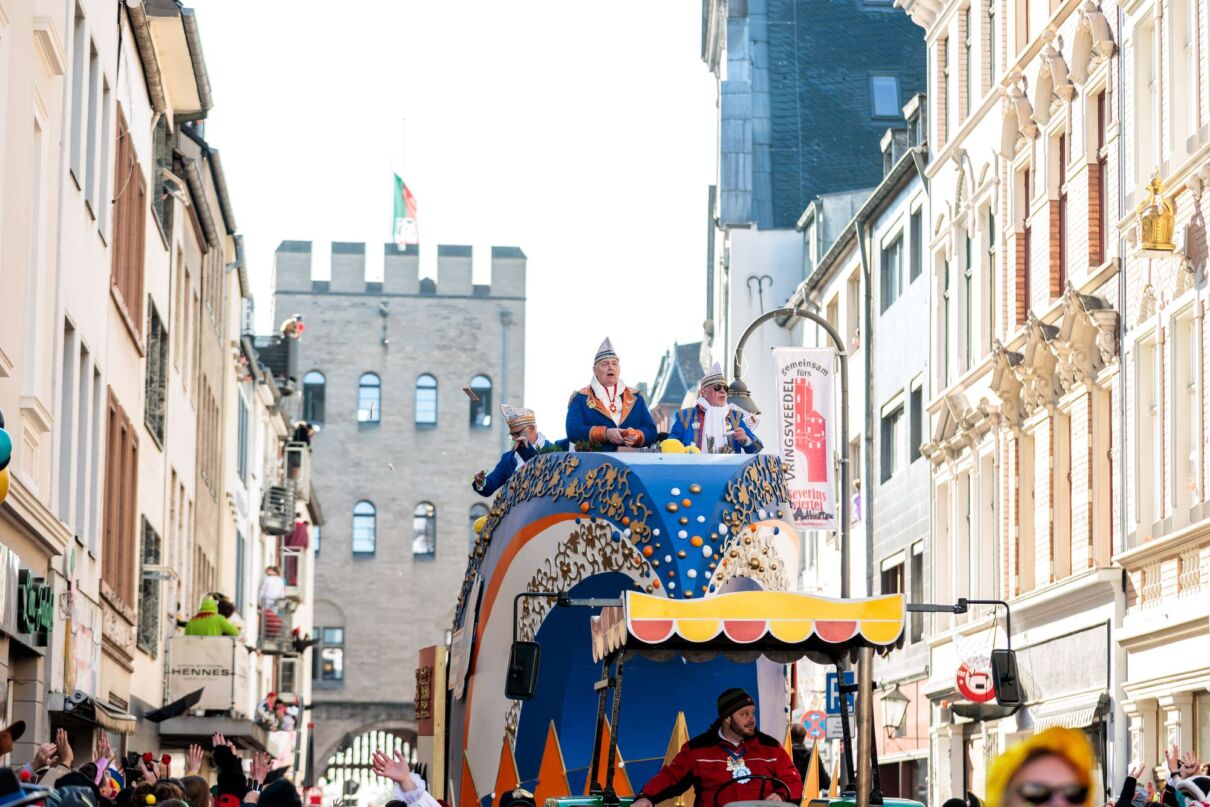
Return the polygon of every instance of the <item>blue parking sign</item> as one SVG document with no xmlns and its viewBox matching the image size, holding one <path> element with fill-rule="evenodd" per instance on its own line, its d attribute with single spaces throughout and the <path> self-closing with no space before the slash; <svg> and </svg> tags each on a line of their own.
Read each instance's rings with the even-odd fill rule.
<svg viewBox="0 0 1210 807">
<path fill-rule="evenodd" d="M 826 712 L 830 715 L 837 715 L 841 714 L 840 703 L 839 681 L 837 673 L 831 672 L 826 674 Z M 849 686 L 855 684 L 855 673 L 847 670 L 844 674 L 845 685 Z M 850 693 L 846 695 L 847 709 L 850 715 L 854 713 L 854 695 Z"/>
</svg>

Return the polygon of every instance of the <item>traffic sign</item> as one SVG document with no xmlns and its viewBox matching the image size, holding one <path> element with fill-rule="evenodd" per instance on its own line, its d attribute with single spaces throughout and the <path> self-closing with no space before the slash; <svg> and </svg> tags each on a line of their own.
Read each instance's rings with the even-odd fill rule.
<svg viewBox="0 0 1210 807">
<path fill-rule="evenodd" d="M 817 710 L 811 710 L 804 713 L 802 718 L 802 722 L 807 731 L 806 737 L 813 740 L 824 739 L 826 734 L 826 724 L 827 716 L 824 712 Z"/>
<path fill-rule="evenodd" d="M 996 695 L 990 669 L 972 662 L 964 662 L 959 668 L 956 678 L 957 687 L 960 693 L 970 701 L 976 703 L 987 703 L 993 700 Z"/>
<path fill-rule="evenodd" d="M 826 711 L 828 715 L 837 715 L 841 714 L 839 697 L 840 697 L 837 673 L 831 672 L 826 674 Z M 846 687 L 855 684 L 855 673 L 847 670 L 844 674 L 844 680 Z M 846 695 L 848 712 L 852 714 L 854 710 L 854 695 L 850 693 Z"/>
<path fill-rule="evenodd" d="M 842 718 L 838 715 L 827 717 L 826 726 L 826 734 L 825 739 L 830 740 L 843 740 L 843 725 Z"/>
</svg>

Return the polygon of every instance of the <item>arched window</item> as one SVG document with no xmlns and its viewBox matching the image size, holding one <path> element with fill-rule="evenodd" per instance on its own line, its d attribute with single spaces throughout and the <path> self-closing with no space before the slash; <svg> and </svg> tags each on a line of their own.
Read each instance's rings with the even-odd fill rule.
<svg viewBox="0 0 1210 807">
<path fill-rule="evenodd" d="M 352 551 L 354 555 L 373 555 L 376 550 L 376 509 L 371 502 L 363 500 L 356 504 L 353 511 Z"/>
<path fill-rule="evenodd" d="M 470 428 L 486 429 L 492 427 L 492 382 L 486 375 L 477 375 L 470 380 L 470 389 L 477 398 L 470 401 Z"/>
<path fill-rule="evenodd" d="M 429 374 L 423 374 L 417 380 L 416 385 L 415 408 L 415 424 L 425 426 L 435 426 L 437 422 L 437 381 L 435 377 Z"/>
<path fill-rule="evenodd" d="M 413 522 L 413 557 L 420 559 L 431 559 L 435 557 L 437 540 L 436 515 L 436 508 L 431 502 L 421 502 L 415 507 Z"/>
<path fill-rule="evenodd" d="M 475 522 L 481 517 L 486 516 L 488 512 L 488 507 L 481 503 L 476 503 L 469 509 L 468 534 L 469 548 L 473 552 L 478 536 L 474 528 Z"/>
<path fill-rule="evenodd" d="M 379 376 L 373 373 L 365 373 L 360 377 L 358 391 L 358 423 L 379 423 L 381 414 L 381 382 Z"/>
<path fill-rule="evenodd" d="M 325 395 L 326 381 L 325 377 L 321 372 L 312 370 L 306 373 L 303 380 L 303 400 L 302 419 L 311 423 L 320 424 L 324 423 L 325 417 Z"/>
</svg>

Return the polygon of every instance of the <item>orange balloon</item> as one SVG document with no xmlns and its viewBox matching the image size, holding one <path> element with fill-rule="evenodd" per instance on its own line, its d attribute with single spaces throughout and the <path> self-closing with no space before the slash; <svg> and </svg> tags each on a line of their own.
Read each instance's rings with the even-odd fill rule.
<svg viewBox="0 0 1210 807">
<path fill-rule="evenodd" d="M 10 484 L 9 468 L 5 468 L 0 473 L 0 503 L 3 503 L 8 493 Z"/>
</svg>

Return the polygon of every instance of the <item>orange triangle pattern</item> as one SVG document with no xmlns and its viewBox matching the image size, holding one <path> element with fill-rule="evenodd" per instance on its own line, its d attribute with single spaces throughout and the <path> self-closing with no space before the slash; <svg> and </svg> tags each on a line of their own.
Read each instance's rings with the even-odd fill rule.
<svg viewBox="0 0 1210 807">
<path fill-rule="evenodd" d="M 835 798 L 839 796 L 840 792 L 840 773 L 841 765 L 839 755 L 834 764 L 833 769 L 829 794 L 830 797 Z"/>
<path fill-rule="evenodd" d="M 502 746 L 494 790 L 493 798 L 497 803 L 502 795 L 519 787 L 520 779 L 513 748 L 506 735 L 502 742 Z"/>
<path fill-rule="evenodd" d="M 554 724 L 551 720 L 544 748 L 537 783 L 534 794 L 536 804 L 545 804 L 547 798 L 566 797 L 571 793 L 566 774 L 566 768 Z"/>
<path fill-rule="evenodd" d="M 689 738 L 684 712 L 679 712 L 668 744 L 664 760 L 664 765 L 670 764 L 683 746 L 688 742 Z M 656 807 L 695 807 L 694 791 L 690 789 L 680 796 L 671 798 L 657 804 Z"/>
<path fill-rule="evenodd" d="M 615 793 L 620 797 L 629 797 L 635 795 L 626 772 L 620 746 L 616 758 L 613 785 Z M 595 769 L 599 774 L 601 787 L 605 785 L 612 731 L 609 721 L 605 719 L 603 726 L 601 746 L 597 763 Z M 591 766 L 587 773 L 584 791 L 584 795 L 589 795 L 591 789 L 594 770 Z"/>
<path fill-rule="evenodd" d="M 820 792 L 820 763 L 818 741 L 814 741 L 803 787 L 802 807 L 806 807 L 812 799 L 818 799 Z"/>
<path fill-rule="evenodd" d="M 480 802 L 478 796 L 470 769 L 469 759 L 464 751 L 461 781 L 459 796 L 456 807 L 479 807 Z"/>
</svg>

